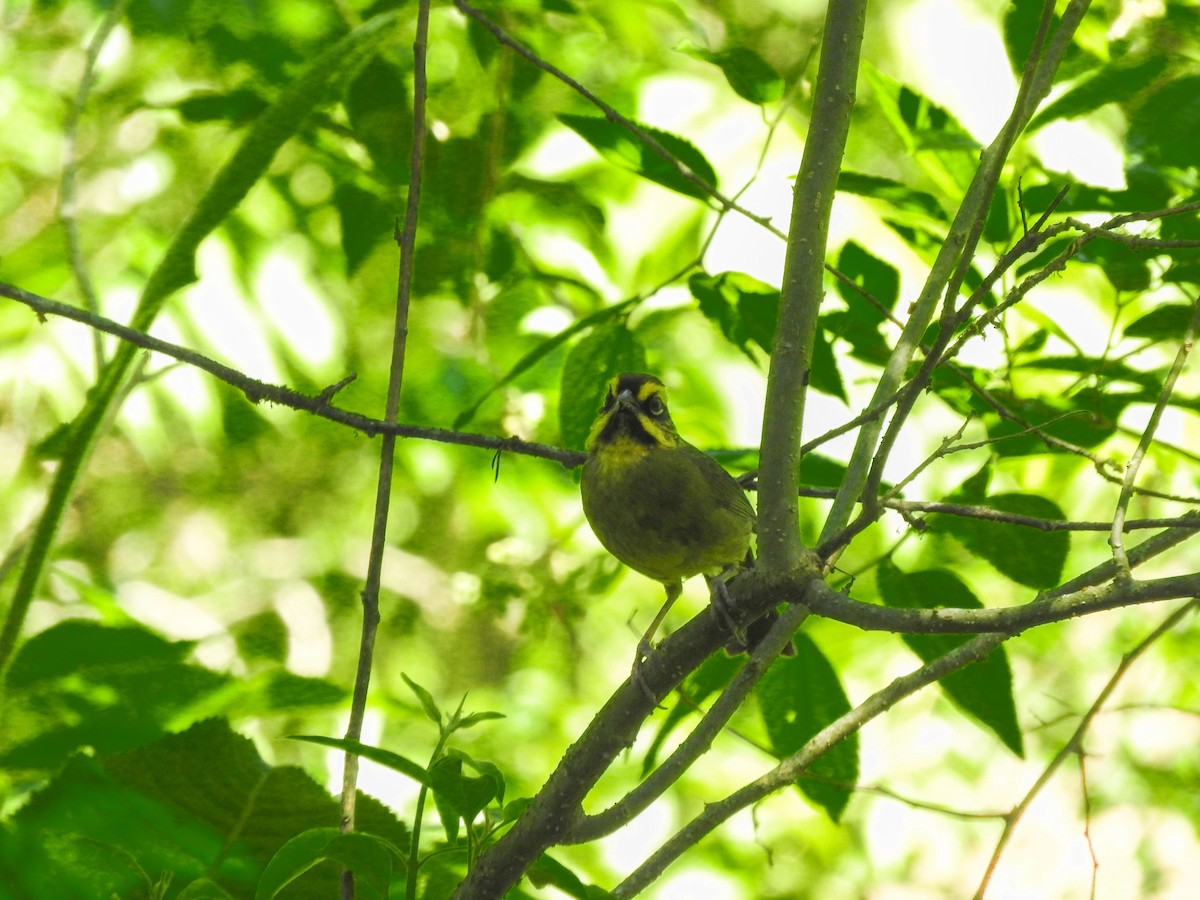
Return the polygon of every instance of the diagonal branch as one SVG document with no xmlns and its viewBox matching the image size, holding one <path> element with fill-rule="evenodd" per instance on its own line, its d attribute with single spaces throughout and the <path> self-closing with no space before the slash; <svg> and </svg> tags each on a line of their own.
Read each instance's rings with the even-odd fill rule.
<svg viewBox="0 0 1200 900">
<path fill-rule="evenodd" d="M 955 296 L 947 287 L 960 284 L 973 254 L 1008 154 L 1049 88 L 1051 79 L 1088 4 L 1088 0 L 1073 0 L 1061 16 L 1059 28 L 1053 38 L 1048 38 L 1055 0 L 1046 0 L 1038 36 L 1026 65 L 1012 113 L 994 141 L 983 151 L 979 165 L 940 250 L 879 381 L 871 405 L 879 406 L 882 400 L 897 393 L 906 368 L 920 346 L 921 339 L 943 297 L 946 310 L 952 310 Z M 865 422 L 847 468 L 847 475 L 824 524 L 818 544 L 826 544 L 844 528 L 866 484 L 883 424 L 882 411 L 877 418 Z"/>
<path fill-rule="evenodd" d="M 511 49 L 533 65 L 548 73 L 578 93 L 604 114 L 607 119 L 622 126 L 654 153 L 673 167 L 683 177 L 717 202 L 721 211 L 735 211 L 781 238 L 786 236 L 765 217 L 757 215 L 737 204 L 735 200 L 727 197 L 674 156 L 636 122 L 623 115 L 579 82 L 535 53 L 478 10 L 464 0 L 453 0 L 455 7 L 464 15 L 477 22 L 492 34 L 499 43 Z"/>
<path fill-rule="evenodd" d="M 1197 330 L 1200 326 L 1200 297 L 1193 302 L 1193 314 L 1182 338 L 1179 348 L 1142 436 L 1132 457 L 1128 462 L 1112 524 L 1109 542 L 1119 571 L 1118 579 L 1130 578 L 1130 564 L 1124 547 L 1123 532 L 1129 504 L 1134 492 L 1137 475 L 1142 461 L 1153 439 L 1163 412 L 1173 393 L 1175 384 L 1191 351 Z"/>
<path fill-rule="evenodd" d="M 493 450 L 514 452 L 555 461 L 569 468 L 583 464 L 584 454 L 513 437 L 505 438 L 455 431 L 441 428 L 388 422 L 332 406 L 330 400 L 354 375 L 313 396 L 285 387 L 257 380 L 204 355 L 70 305 L 39 296 L 15 286 L 0 282 L 0 295 L 27 305 L 41 316 L 52 315 L 70 319 L 115 336 L 130 344 L 173 358 L 204 371 L 242 392 L 253 403 L 266 402 L 306 412 L 356 430 L 370 437 L 382 434 L 426 439 Z"/>
<path fill-rule="evenodd" d="M 678 832 L 614 889 L 613 895 L 619 899 L 634 896 L 660 875 L 672 862 L 734 814 L 792 783 L 829 749 L 860 729 L 868 722 L 891 709 L 895 704 L 948 674 L 984 658 L 1008 637 L 1001 634 L 982 634 L 915 671 L 899 678 L 820 731 L 799 750 L 763 776 L 723 799 L 706 805 L 704 811 Z"/>
<path fill-rule="evenodd" d="M 1092 722 L 1121 680 L 1146 649 L 1178 624 L 1186 616 L 1200 607 L 1200 600 L 1194 599 L 1172 612 L 1165 620 L 1123 657 L 1120 663 L 1080 722 L 1076 729 L 1020 801 L 1005 818 L 1005 826 L 975 894 L 975 900 L 981 900 L 1002 854 L 1022 816 L 1041 790 L 1070 755 L 1082 752 L 1082 739 Z"/>
<path fill-rule="evenodd" d="M 758 531 L 759 566 L 768 578 L 797 571 L 804 555 L 798 531 L 798 485 L 801 456 L 801 431 L 819 311 L 823 293 L 823 266 L 832 204 L 850 127 L 866 16 L 866 0 L 845 0 L 828 4 L 810 128 L 795 186 L 775 339 L 768 376 L 763 420 Z"/>
<path fill-rule="evenodd" d="M 399 236 L 400 257 L 392 352 L 384 420 L 394 424 L 398 417 L 406 353 L 415 243 L 424 166 L 426 91 L 426 61 L 431 0 L 419 0 L 414 43 L 413 134 L 410 163 L 410 179 L 403 230 Z M 363 617 L 354 691 L 345 738 L 356 742 L 361 739 L 379 619 L 379 594 L 394 470 L 396 434 L 384 434 L 382 442 L 367 575 L 361 595 Z M 358 767 L 358 755 L 347 750 L 344 759 L 340 828 L 344 832 L 354 831 Z M 408 897 L 415 897 L 415 872 L 420 823 L 417 819 L 412 840 Z M 353 900 L 355 892 L 353 872 L 346 868 L 342 873 L 341 888 L 344 900 Z"/>
</svg>

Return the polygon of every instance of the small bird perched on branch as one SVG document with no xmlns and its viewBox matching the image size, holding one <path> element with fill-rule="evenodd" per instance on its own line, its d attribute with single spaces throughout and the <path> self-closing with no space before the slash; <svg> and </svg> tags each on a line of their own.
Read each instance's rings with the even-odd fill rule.
<svg viewBox="0 0 1200 900">
<path fill-rule="evenodd" d="M 661 380 L 649 374 L 624 373 L 612 379 L 586 444 L 588 455 L 582 471 L 581 490 L 584 513 L 601 544 L 621 562 L 666 586 L 666 601 L 639 642 L 634 670 L 650 652 L 652 638 L 682 589 L 682 581 L 701 572 L 707 576 L 719 613 L 729 603 L 722 574 L 747 561 L 756 514 L 740 485 L 718 463 L 680 437 L 668 411 L 666 388 Z"/>
</svg>

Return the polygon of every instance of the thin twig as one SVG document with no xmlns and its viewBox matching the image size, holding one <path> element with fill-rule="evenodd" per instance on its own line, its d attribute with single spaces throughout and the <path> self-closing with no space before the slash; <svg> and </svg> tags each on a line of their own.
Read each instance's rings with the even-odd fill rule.
<svg viewBox="0 0 1200 900">
<path fill-rule="evenodd" d="M 739 205 L 732 199 L 727 197 L 675 157 L 637 123 L 623 115 L 579 82 L 529 49 L 481 12 L 463 0 L 453 0 L 455 7 L 466 16 L 474 20 L 490 32 L 499 43 L 513 50 L 533 65 L 548 73 L 578 93 L 603 113 L 608 120 L 621 125 L 653 152 L 673 167 L 684 178 L 718 203 L 721 210 L 733 210 L 781 238 L 787 238 L 767 217 L 757 215 Z"/>
<path fill-rule="evenodd" d="M 794 605 L 789 607 L 771 627 L 767 635 L 756 647 L 738 673 L 708 710 L 690 734 L 654 772 L 626 795 L 600 814 L 580 816 L 563 842 L 572 843 L 587 842 L 608 834 L 627 823 L 659 797 L 687 771 L 693 763 L 709 749 L 713 741 L 756 685 L 800 625 L 807 613 L 801 605 Z"/>
<path fill-rule="evenodd" d="M 1176 355 L 1142 436 L 1127 466 L 1118 501 L 1114 514 L 1109 542 L 1119 571 L 1118 578 L 1130 578 L 1130 568 L 1123 541 L 1124 523 L 1140 466 L 1154 437 L 1163 412 L 1173 393 L 1175 384 L 1191 351 L 1197 329 L 1200 325 L 1200 297 L 1194 301 L 1193 315 L 1182 338 Z"/>
<path fill-rule="evenodd" d="M 948 674 L 985 657 L 1005 640 L 1006 636 L 998 634 L 984 634 L 976 637 L 917 670 L 899 678 L 823 729 L 796 752 L 760 778 L 718 801 L 706 804 L 704 810 L 656 851 L 612 891 L 615 898 L 633 897 L 656 879 L 673 861 L 734 814 L 792 783 L 832 747 L 859 730 L 868 722 L 891 709 L 895 704 Z"/>
<path fill-rule="evenodd" d="M 425 69 L 431 0 L 419 0 L 414 42 L 413 135 L 410 163 L 410 180 L 403 231 L 399 237 L 400 258 L 392 354 L 385 415 L 386 422 L 397 423 L 405 362 L 411 287 L 414 263 L 415 242 L 424 165 L 426 81 Z M 378 602 L 392 488 L 396 435 L 386 433 L 382 439 L 380 465 L 367 574 L 362 594 L 363 620 L 354 691 L 346 736 L 347 740 L 360 741 L 372 668 L 379 613 Z M 358 755 L 348 751 L 345 756 L 341 804 L 341 831 L 354 831 L 357 789 Z M 354 874 L 347 868 L 342 872 L 341 889 L 344 900 L 354 900 Z M 415 886 L 415 858 L 418 851 L 415 835 L 411 847 L 409 890 L 410 900 Z"/>
<path fill-rule="evenodd" d="M 425 439 L 495 450 L 504 450 L 556 461 L 569 468 L 581 465 L 585 457 L 582 453 L 511 437 L 505 438 L 461 432 L 435 427 L 388 422 L 332 406 L 326 401 L 331 389 L 343 384 L 345 379 L 313 396 L 289 388 L 260 381 L 196 352 L 70 305 L 39 296 L 10 284 L 0 282 L 0 294 L 28 306 L 41 316 L 52 315 L 73 320 L 113 335 L 129 343 L 164 355 L 201 369 L 242 392 L 251 403 L 266 402 L 306 412 L 351 428 L 371 437 L 382 434 Z"/>
<path fill-rule="evenodd" d="M 1021 818 L 1040 791 L 1049 781 L 1067 757 L 1081 750 L 1083 738 L 1090 724 L 1126 673 L 1147 648 L 1169 631 L 1187 615 L 1200 607 L 1200 599 L 1192 599 L 1174 611 L 1124 657 L 1074 732 L 1036 780 L 1027 793 L 1008 815 L 1005 826 L 975 894 L 975 900 L 982 899 L 1000 858 Z"/>
<path fill-rule="evenodd" d="M 96 65 L 101 51 L 112 31 L 123 15 L 130 0 L 117 0 L 106 13 L 88 46 L 84 71 L 65 124 L 64 135 L 63 164 L 57 213 L 64 230 L 70 265 L 84 300 L 85 309 L 96 315 L 100 309 L 98 297 L 91 279 L 82 249 L 76 216 L 75 189 L 79 163 L 78 152 L 78 128 L 96 73 Z M 99 331 L 92 332 L 94 362 L 98 373 L 105 361 L 103 341 Z"/>
</svg>

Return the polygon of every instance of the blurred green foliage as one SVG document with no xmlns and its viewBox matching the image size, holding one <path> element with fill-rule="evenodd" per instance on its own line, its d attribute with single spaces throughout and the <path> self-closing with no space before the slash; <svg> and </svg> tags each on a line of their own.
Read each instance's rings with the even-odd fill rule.
<svg viewBox="0 0 1200 900">
<path fill-rule="evenodd" d="M 403 884 L 418 784 L 410 768 L 363 763 L 360 841 L 336 838 L 340 759 L 293 734 L 341 735 L 353 680 L 378 460 L 377 442 L 318 418 L 260 404 L 189 368 L 151 356 L 90 456 L 7 676 L 0 714 L 0 897 L 332 897 L 339 865 L 355 870 L 363 897 Z M 82 306 L 87 278 L 105 315 L 122 322 L 187 221 L 209 215 L 192 282 L 170 296 L 151 330 L 255 376 L 312 393 L 355 373 L 335 404 L 381 417 L 392 349 L 398 227 L 411 179 L 413 3 L 132 0 L 99 56 L 71 156 L 65 139 L 92 39 L 109 3 L 11 2 L 0 11 L 0 280 Z M 576 92 L 446 4 L 434 6 L 430 31 L 428 140 L 400 420 L 581 449 L 607 375 L 644 367 L 667 381 L 680 431 L 703 448 L 738 448 L 730 468 L 755 466 L 766 368 L 774 343 L 783 240 L 718 201 Z M 627 670 L 660 590 L 603 555 L 583 523 L 572 473 L 544 460 L 411 439 L 398 447 L 367 743 L 428 764 L 440 827 L 422 831 L 420 897 L 447 897 L 480 843 L 509 824 Z M 1010 808 L 1069 734 L 1125 651 L 1158 620 L 1145 607 L 1033 631 L 839 746 L 807 780 L 694 848 L 655 896 L 883 896 L 921 870 L 923 894 L 957 893 L 978 877 L 999 829 L 851 789 L 857 779 L 962 811 Z M 1095 240 L 1074 252 L 1079 227 L 1021 260 L 979 304 L 984 311 L 1067 251 L 1067 266 L 976 338 L 919 400 L 887 477 L 898 483 L 967 418 L 973 450 L 944 457 L 904 493 L 1055 520 L 1110 520 L 1118 488 L 1095 469 L 1132 453 L 1176 353 L 1200 280 L 1195 249 Z M 815 73 L 820 3 L 524 2 L 480 4 L 499 26 L 641 127 L 695 175 L 778 226 L 785 221 Z M 1019 78 L 1043 4 L 963 3 L 955 8 L 982 27 L 1008 67 L 961 73 L 961 86 L 927 81 L 902 3 L 874 8 L 851 144 L 839 184 L 826 304 L 821 313 L 806 440 L 861 412 L 990 134 L 975 132 L 972 86 Z M 1190 3 L 1135 14 L 1116 4 L 1093 5 L 1058 75 L 1058 87 L 1007 167 L 960 301 L 1041 213 L 1087 225 L 1196 200 L 1200 18 Z M 959 639 L 871 634 L 826 620 L 807 625 L 795 659 L 777 662 L 756 698 L 635 837 L 558 849 L 532 869 L 520 896 L 595 896 L 706 804 L 758 776 L 843 711 Z M 1102 864 L 1140 897 L 1171 896 L 1197 849 L 1195 624 L 1157 644 L 1094 737 L 1087 795 Z M 1104 532 L 1048 533 L 939 513 L 926 523 L 889 514 L 848 547 L 834 580 L 857 599 L 903 607 L 1015 605 L 1108 557 Z M 88 331 L 0 299 L 0 608 L 6 608 L 30 533 L 99 366 Z M 1196 367 L 1182 377 L 1144 468 L 1136 516 L 1178 516 L 1200 493 Z M 714 657 L 596 791 L 598 803 L 620 796 L 737 668 Z M 369 53 L 315 73 L 326 97 L 296 79 L 349 33 L 392 14 L 396 31 Z M 1185 242 L 1200 237 L 1195 214 L 1140 218 L 1126 233 Z M 801 466 L 807 486 L 839 482 L 849 445 L 831 440 Z M 1057 855 L 1043 897 L 1081 895 L 1092 868 Z M 266 146 L 240 183 L 211 192 L 218 174 L 257 133 Z M 1080 835 L 1082 799 L 1073 783 L 1056 800 L 1057 824 Z M 72 263 L 60 201 L 67 172 L 82 262 Z M 1020 845 L 1000 865 L 1045 874 L 1037 846 Z M 1084 158 L 1099 146 L 1121 163 L 1089 184 Z M 801 534 L 812 541 L 826 506 L 805 499 Z M 690 584 L 681 610 L 701 610 L 704 591 Z"/>
</svg>

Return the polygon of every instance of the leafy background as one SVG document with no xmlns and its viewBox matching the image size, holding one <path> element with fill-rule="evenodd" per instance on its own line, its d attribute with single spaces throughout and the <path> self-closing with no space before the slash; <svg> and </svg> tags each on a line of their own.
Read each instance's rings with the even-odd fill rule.
<svg viewBox="0 0 1200 900">
<path fill-rule="evenodd" d="M 190 368 L 153 356 L 94 449 L 7 679 L 0 734 L 0 896 L 251 896 L 278 847 L 307 828 L 335 825 L 340 755 L 289 734 L 341 735 L 353 680 L 378 443 L 321 419 L 259 403 Z M 7 3 L 0 40 L 0 278 L 42 295 L 85 304 L 58 207 L 68 168 L 82 256 L 102 314 L 126 322 L 172 241 L 253 131 L 281 145 L 244 197 L 210 193 L 204 203 L 228 203 L 195 253 L 197 281 L 168 299 L 151 330 L 261 379 L 313 393 L 355 372 L 337 404 L 380 416 L 390 355 L 397 258 L 393 234 L 410 175 L 413 16 L 405 5 L 357 2 L 160 3 L 132 0 L 100 54 L 71 159 L 64 148 L 90 40 L 109 5 L 80 2 Z M 400 420 L 580 448 L 606 371 L 645 367 L 666 379 L 681 432 L 740 471 L 754 466 L 784 241 L 736 212 L 718 216 L 699 190 L 562 82 L 511 53 L 448 5 L 430 19 L 429 144 Z M 635 638 L 661 591 L 603 556 L 582 519 L 573 473 L 548 461 L 451 445 L 401 441 L 384 570 L 383 619 L 365 740 L 425 764 L 440 735 L 407 673 L 440 709 L 504 713 L 453 732 L 453 746 L 504 775 L 465 765 L 495 805 L 530 795 L 628 669 Z M 1046 766 L 1128 649 L 1159 621 L 1149 607 L 1029 631 L 967 681 L 924 693 L 864 730 L 855 757 L 826 759 L 828 780 L 774 797 L 700 845 L 656 887 L 655 896 L 957 896 L 979 877 L 1001 827 L 844 785 L 855 780 L 963 813 L 1006 811 Z M 1041 4 L 905 2 L 873 8 L 851 142 L 835 207 L 830 262 L 883 305 L 831 279 L 818 342 L 805 437 L 844 422 L 865 404 L 894 335 L 885 312 L 904 314 L 979 157 L 1009 105 Z M 547 2 L 484 6 L 502 27 L 631 119 L 721 192 L 782 228 L 806 123 L 822 4 Z M 1069 184 L 1058 214 L 1096 221 L 1195 199 L 1197 6 L 1168 2 L 1160 11 L 1097 3 L 1079 31 L 1054 92 L 1006 170 L 971 284 Z M 1087 734 L 1087 818 L 1076 768 L 1062 770 L 1021 825 L 993 883 L 994 896 L 1082 896 L 1093 874 L 1084 822 L 1100 863 L 1099 896 L 1184 897 L 1199 823 L 1194 624 L 1155 643 Z M 1200 275 L 1193 249 L 1145 251 L 1097 240 L 958 358 L 968 377 L 1100 459 L 1129 457 L 1175 352 Z M 586 882 L 609 884 L 706 802 L 751 778 L 817 729 L 802 686 L 820 683 L 829 718 L 956 639 L 867 633 L 817 620 L 702 765 L 632 827 L 554 856 Z M 935 515 L 920 535 L 892 514 L 857 538 L 838 565 L 855 598 L 896 605 L 1012 605 L 1107 556 L 1103 534 L 1043 534 Z M 97 346 L 89 329 L 0 303 L 0 591 L 5 599 L 71 422 L 95 379 Z M 948 376 L 926 398 L 886 474 L 897 481 L 973 414 L 969 439 L 1007 439 L 941 460 L 905 492 L 1075 521 L 1110 519 L 1117 493 L 1079 453 L 1051 453 Z M 1166 495 L 1198 495 L 1195 366 L 1182 379 L 1145 478 Z M 363 828 L 403 848 L 419 788 L 411 777 L 365 762 Z M 326 859 L 284 890 L 330 897 L 338 865 L 353 862 L 363 891 L 385 892 L 392 862 L 325 837 L 300 857 Z M 360 23 L 395 10 L 397 32 L 343 66 L 312 64 Z M 681 703 L 610 774 L 595 799 L 617 796 L 688 712 Z M 804 464 L 807 485 L 836 484 L 849 444 L 835 439 Z M 436 856 L 423 868 L 422 895 L 444 897 L 463 860 Z M 1162 239 L 1200 238 L 1194 214 L 1137 227 Z M 1140 496 L 1136 515 L 1177 515 L 1186 505 Z M 1004 289 L 1066 247 L 1067 236 L 1012 272 Z M 824 503 L 804 499 L 803 537 L 814 540 Z M 689 584 L 683 610 L 703 608 L 703 588 Z M 321 92 L 296 89 L 303 71 L 321 76 Z M 285 131 L 261 128 L 272 109 Z M 427 826 L 427 848 L 449 836 Z"/>
</svg>

